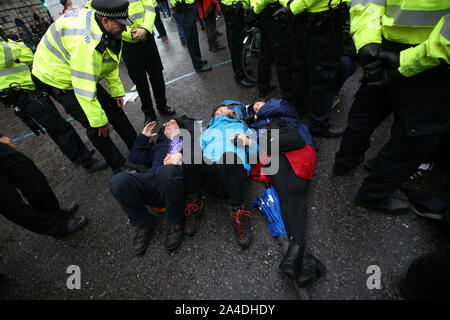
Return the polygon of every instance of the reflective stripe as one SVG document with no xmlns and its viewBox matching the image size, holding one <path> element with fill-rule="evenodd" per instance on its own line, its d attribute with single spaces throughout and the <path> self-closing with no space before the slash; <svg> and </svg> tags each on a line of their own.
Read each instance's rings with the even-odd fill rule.
<svg viewBox="0 0 450 320">
<path fill-rule="evenodd" d="M 89 91 L 84 89 L 81 89 L 74 87 L 74 92 L 78 95 L 89 98 L 93 99 L 94 98 L 97 96 L 96 92 Z"/>
<path fill-rule="evenodd" d="M 132 20 L 136 20 L 144 17 L 145 13 L 143 12 L 139 12 L 141 13 L 137 13 L 133 15 L 130 15 L 130 17 Z"/>
<path fill-rule="evenodd" d="M 74 77 L 86 80 L 97 82 L 100 78 L 99 76 L 91 74 L 84 72 L 78 71 L 71 69 L 71 75 Z"/>
<path fill-rule="evenodd" d="M 389 10 L 386 10 L 386 15 L 391 18 L 395 18 L 394 24 L 398 25 L 411 26 L 432 26 L 436 25 L 441 18 L 446 14 L 450 13 L 450 8 L 441 10 L 430 11 L 418 10 L 403 10 L 398 6 L 389 6 Z"/>
<path fill-rule="evenodd" d="M 145 6 L 144 9 L 152 12 L 155 12 L 155 9 L 151 6 Z"/>
<path fill-rule="evenodd" d="M 53 38 L 56 43 L 65 56 L 67 60 L 70 60 L 70 55 L 68 51 L 65 48 L 62 42 L 61 35 L 61 34 L 57 32 L 56 27 L 54 22 L 50 27 L 50 30 Z"/>
<path fill-rule="evenodd" d="M 446 38 L 446 39 L 450 41 L 450 16 L 445 18 L 447 19 L 446 20 L 441 30 L 441 35 Z"/>
<path fill-rule="evenodd" d="M 5 76 L 13 74 L 20 73 L 24 71 L 30 71 L 29 67 L 26 65 L 22 65 L 16 67 L 5 69 L 0 69 L 0 76 Z"/>
<path fill-rule="evenodd" d="M 2 47 L 4 51 L 5 63 L 5 67 L 7 67 L 7 68 L 13 65 L 13 60 L 12 49 L 6 44 L 2 44 L 1 47 Z"/>
<path fill-rule="evenodd" d="M 60 52 L 51 44 L 50 43 L 48 40 L 47 34 L 45 34 L 44 37 L 44 43 L 45 47 L 57 57 L 64 63 L 68 65 L 70 64 L 64 59 L 64 58 Z"/>
<path fill-rule="evenodd" d="M 374 4 L 384 6 L 386 5 L 386 0 L 353 0 L 351 6 L 353 7 L 360 4 L 360 5 L 365 6 L 372 4 Z"/>
<path fill-rule="evenodd" d="M 61 32 L 62 36 L 86 36 L 86 29 L 65 28 L 64 28 L 60 30 L 62 31 Z M 90 34 L 93 39 L 97 41 L 101 41 L 101 37 L 103 36 L 90 32 L 92 33 Z"/>
</svg>

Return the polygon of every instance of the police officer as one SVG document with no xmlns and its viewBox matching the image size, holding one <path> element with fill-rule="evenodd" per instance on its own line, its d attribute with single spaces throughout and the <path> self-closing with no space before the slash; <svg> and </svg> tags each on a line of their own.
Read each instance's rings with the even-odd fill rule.
<svg viewBox="0 0 450 320">
<path fill-rule="evenodd" d="M 15 42 L 7 39 L 4 33 L 0 31 L 0 91 L 2 98 L 2 102 L 6 105 L 10 105 L 18 107 L 32 117 L 37 123 L 46 128 L 46 131 L 64 154 L 75 164 L 80 164 L 89 172 L 95 172 L 106 168 L 107 164 L 103 161 L 97 160 L 92 157 L 91 153 L 86 147 L 74 128 L 62 117 L 49 97 L 36 89 L 32 81 L 29 67 L 33 62 L 33 54 L 31 50 L 22 43 Z"/>
<path fill-rule="evenodd" d="M 286 20 L 291 20 L 292 17 L 297 16 L 293 23 L 293 50 L 292 75 L 294 91 L 294 103 L 299 115 L 309 111 L 310 117 L 310 130 L 312 135 L 324 137 L 338 137 L 342 135 L 343 128 L 330 127 L 330 115 L 332 107 L 343 48 L 342 28 L 345 22 L 345 13 L 346 7 L 342 0 L 320 0 L 306 2 L 302 0 L 288 1 L 289 5 L 274 12 L 274 18 L 281 21 Z"/>
<path fill-rule="evenodd" d="M 125 170 L 125 159 L 109 137 L 109 132 L 112 125 L 130 150 L 136 137 L 136 132 L 121 108 L 123 104 L 124 88 L 118 76 L 118 66 L 120 61 L 122 44 L 121 35 L 126 29 L 125 25 L 132 25 L 127 13 L 128 2 L 124 0 L 92 0 L 92 6 L 95 10 L 86 9 L 71 11 L 62 16 L 51 26 L 38 46 L 36 54 L 32 73 L 37 87 L 51 94 L 65 108 L 66 112 L 85 127 L 87 135 L 94 145 L 100 152 L 115 173 Z M 104 79 L 109 89 L 111 97 L 98 82 Z"/>
<path fill-rule="evenodd" d="M 49 185 L 47 180 L 40 170 L 36 167 L 32 160 L 20 152 L 15 150 L 16 147 L 10 138 L 3 136 L 0 132 L 0 191 L 1 195 L 0 208 L 0 213 L 9 220 L 33 232 L 40 234 L 54 237 L 58 239 L 63 238 L 79 230 L 88 222 L 88 218 L 84 216 L 73 216 L 78 207 L 76 203 L 72 202 L 68 207 L 64 208 L 60 207 L 58 200 Z M 28 205 L 23 201 L 22 196 L 28 200 Z M 17 189 L 21 191 L 22 197 L 18 192 Z"/>
<path fill-rule="evenodd" d="M 133 25 L 127 26 L 127 30 L 122 34 L 123 46 L 123 57 L 127 67 L 130 77 L 135 85 L 142 103 L 142 110 L 145 116 L 144 126 L 151 121 L 156 121 L 157 117 L 153 107 L 151 94 L 147 78 L 148 75 L 152 88 L 157 108 L 160 113 L 166 115 L 171 115 L 175 113 L 175 110 L 167 105 L 165 83 L 163 75 L 163 66 L 153 34 L 153 28 L 156 16 L 152 0 L 136 0 L 131 2 L 128 8 L 128 13 L 133 22 Z"/>
<path fill-rule="evenodd" d="M 174 10 L 176 14 L 177 20 L 181 26 L 183 30 L 184 35 L 186 39 L 188 49 L 192 62 L 194 68 L 196 72 L 204 72 L 211 71 L 212 67 L 207 65 L 207 61 L 202 59 L 199 44 L 197 29 L 194 16 L 194 10 L 198 10 L 194 3 L 196 0 L 170 0 Z"/>
<path fill-rule="evenodd" d="M 349 113 L 348 124 L 342 139 L 340 148 L 336 155 L 333 173 L 337 175 L 343 175 L 363 161 L 364 155 L 370 145 L 370 135 L 390 114 L 394 115 L 390 139 L 378 154 L 375 165 L 369 176 L 365 179 L 355 199 L 357 205 L 392 214 L 402 214 L 409 210 L 408 202 L 392 195 L 408 177 L 412 175 L 436 147 L 441 134 L 450 128 L 450 74 L 449 70 L 450 58 L 450 2 L 442 1 L 423 2 L 414 0 L 404 0 L 400 2 L 391 0 L 353 0 L 351 10 L 351 32 L 364 70 L 363 83 L 357 92 L 356 97 Z"/>
<path fill-rule="evenodd" d="M 291 101 L 293 96 L 292 87 L 292 65 L 291 61 L 292 47 L 292 36 L 291 32 L 290 21 L 282 22 L 276 21 L 272 16 L 276 11 L 286 5 L 288 0 L 254 0 L 254 13 L 258 15 L 261 29 L 261 50 L 258 65 L 257 87 L 261 96 L 265 96 L 274 88 L 270 86 L 271 76 L 271 67 L 274 60 L 282 97 L 284 100 Z"/>
<path fill-rule="evenodd" d="M 220 3 L 220 7 L 224 17 L 226 29 L 227 38 L 235 80 L 237 84 L 245 88 L 251 88 L 254 84 L 245 77 L 241 60 L 241 52 L 245 35 L 245 28 L 246 30 L 244 11 L 249 5 L 249 0 L 223 0 L 218 3 Z"/>
</svg>

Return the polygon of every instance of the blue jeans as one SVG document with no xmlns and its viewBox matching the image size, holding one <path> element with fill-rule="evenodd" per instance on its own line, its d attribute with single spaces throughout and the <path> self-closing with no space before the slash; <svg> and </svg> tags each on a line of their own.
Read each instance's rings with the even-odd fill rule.
<svg viewBox="0 0 450 320">
<path fill-rule="evenodd" d="M 137 227 L 146 224 L 149 220 L 149 214 L 145 205 L 149 205 L 155 207 L 166 207 L 165 218 L 166 222 L 171 223 L 178 223 L 184 219 L 184 185 L 182 167 L 170 165 L 168 166 L 162 166 L 155 171 L 146 173 L 127 173 L 125 172 L 114 175 L 110 182 L 110 190 L 113 196 L 125 212 L 129 219 L 132 226 Z"/>
<path fill-rule="evenodd" d="M 184 43 L 186 42 L 186 39 L 182 28 L 179 22 L 178 22 L 176 13 L 174 11 L 173 16 L 175 20 L 179 37 L 181 42 Z"/>
</svg>

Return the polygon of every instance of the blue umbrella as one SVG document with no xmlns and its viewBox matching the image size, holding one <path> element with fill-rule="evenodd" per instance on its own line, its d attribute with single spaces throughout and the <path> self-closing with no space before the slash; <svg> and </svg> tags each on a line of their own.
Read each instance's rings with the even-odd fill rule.
<svg viewBox="0 0 450 320">
<path fill-rule="evenodd" d="M 253 201 L 253 207 L 258 207 L 267 220 L 268 220 L 270 233 L 274 237 L 281 235 L 286 235 L 287 233 L 285 229 L 283 221 L 281 216 L 281 212 L 278 194 L 274 188 L 267 183 L 265 183 L 265 188 L 264 193 L 257 197 L 256 201 Z"/>
</svg>

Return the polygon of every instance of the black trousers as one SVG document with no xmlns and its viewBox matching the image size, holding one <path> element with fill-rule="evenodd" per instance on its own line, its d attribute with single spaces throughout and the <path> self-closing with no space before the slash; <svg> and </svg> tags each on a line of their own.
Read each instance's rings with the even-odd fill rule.
<svg viewBox="0 0 450 320">
<path fill-rule="evenodd" d="M 198 37 L 197 28 L 195 21 L 194 11 L 198 8 L 194 5 L 187 9 L 174 8 L 175 12 L 176 12 L 177 20 L 183 30 L 185 38 L 187 43 L 188 51 L 190 55 L 194 69 L 199 69 L 203 66 Z"/>
<path fill-rule="evenodd" d="M 62 231 L 63 226 L 68 217 L 63 212 L 60 207 L 57 199 L 50 187 L 47 180 L 40 170 L 36 167 L 32 160 L 20 152 L 14 150 L 4 144 L 0 143 L 0 213 L 9 220 L 33 232 L 44 235 L 54 235 Z M 21 193 L 27 200 L 29 204 L 26 204 L 17 190 L 19 189 Z"/>
<path fill-rule="evenodd" d="M 87 118 L 77 99 L 73 90 L 69 90 L 59 94 L 51 93 L 54 98 L 64 107 L 65 111 L 69 114 L 85 128 L 88 137 L 96 148 L 102 155 L 110 167 L 114 169 L 122 167 L 125 163 L 125 159 L 120 152 L 109 136 L 107 137 L 99 136 L 98 132 L 98 128 L 91 127 Z M 109 123 L 112 125 L 129 149 L 131 149 L 137 134 L 123 110 L 117 106 L 115 101 L 99 83 L 97 86 L 97 98 L 108 119 Z"/>
<path fill-rule="evenodd" d="M 216 15 L 214 11 L 212 13 L 208 14 L 208 16 L 204 19 L 205 23 L 205 27 L 207 36 L 209 49 L 212 49 L 218 46 L 217 37 L 217 36 Z"/>
<path fill-rule="evenodd" d="M 201 164 L 195 164 L 191 161 L 192 164 L 183 164 L 185 184 L 185 189 L 186 199 L 191 199 L 199 196 L 202 186 L 211 196 L 219 198 L 228 198 L 230 206 L 234 208 L 240 207 L 244 204 L 245 182 L 247 178 L 247 173 L 241 161 L 237 159 L 237 155 L 233 153 L 227 157 L 226 152 L 218 163 L 208 164 L 204 162 Z M 226 163 L 229 158 L 231 163 Z"/>
<path fill-rule="evenodd" d="M 434 68 L 409 78 L 399 78 L 386 87 L 370 89 L 363 85 L 359 89 L 348 116 L 348 124 L 341 141 L 340 149 L 336 154 L 335 165 L 345 168 L 352 168 L 363 160 L 365 152 L 369 149 L 371 133 L 393 112 L 394 119 L 391 129 L 390 139 L 378 154 L 375 167 L 363 183 L 357 196 L 364 200 L 380 199 L 399 189 L 404 181 L 417 170 L 419 165 L 427 160 L 439 141 L 440 134 L 446 130 L 450 117 L 443 103 L 448 102 L 449 96 L 450 80 L 444 70 Z"/>
<path fill-rule="evenodd" d="M 343 51 L 343 38 L 341 28 L 330 28 L 322 32 L 310 29 L 306 29 L 304 20 L 297 18 L 293 22 L 292 76 L 294 93 L 294 104 L 297 110 L 300 114 L 306 111 L 310 112 L 310 132 L 318 132 L 328 130 L 330 126 L 330 117 L 331 109 L 339 74 L 341 58 Z"/>
<path fill-rule="evenodd" d="M 145 116 L 148 116 L 156 119 L 156 114 L 153 107 L 149 84 L 147 78 L 147 74 L 152 87 L 156 105 L 158 109 L 165 107 L 167 103 L 166 96 L 165 82 L 163 75 L 163 67 L 157 47 L 153 35 L 147 33 L 147 38 L 146 42 L 136 43 L 123 42 L 123 57 L 128 70 L 129 76 L 135 85 L 142 103 L 141 109 Z"/>
<path fill-rule="evenodd" d="M 161 11 L 159 7 L 155 7 L 155 13 L 156 15 L 154 25 L 156 28 L 158 32 L 160 37 L 164 37 L 168 35 L 167 34 L 163 23 L 161 19 L 160 14 Z"/>
<path fill-rule="evenodd" d="M 261 36 L 261 50 L 258 65 L 257 87 L 260 92 L 266 91 L 270 88 L 271 74 L 271 67 L 274 60 L 281 92 L 283 100 L 291 101 L 293 96 L 292 77 L 292 63 L 291 59 L 292 49 L 292 37 L 290 24 L 283 25 L 272 18 L 273 12 L 267 8 L 260 14 Z"/>
<path fill-rule="evenodd" d="M 308 181 L 297 176 L 288 160 L 284 154 L 280 154 L 279 161 L 279 169 L 277 173 L 271 177 L 273 185 L 279 196 L 281 212 L 282 218 L 289 236 L 294 238 L 298 244 L 304 245 L 307 211 L 307 204 L 306 197 Z"/>
<path fill-rule="evenodd" d="M 92 164 L 93 160 L 89 151 L 73 127 L 62 117 L 49 97 L 38 91 L 27 91 L 23 90 L 19 95 L 17 99 L 18 106 L 32 117 L 39 124 L 46 129 L 46 132 L 58 146 L 64 155 L 65 155 L 72 161 L 80 161 L 83 167 L 87 167 Z"/>
<path fill-rule="evenodd" d="M 244 75 L 243 68 L 241 61 L 241 52 L 245 35 L 245 30 L 246 28 L 244 20 L 244 11 L 238 14 L 233 14 L 227 13 L 224 9 L 224 17 L 226 28 L 227 39 L 228 45 L 230 51 L 231 61 L 234 74 L 235 80 L 238 81 L 245 77 Z"/>
<path fill-rule="evenodd" d="M 162 166 L 154 172 L 148 173 L 120 173 L 114 176 L 110 182 L 110 191 L 127 215 L 131 224 L 136 227 L 146 224 L 149 219 L 149 214 L 145 205 L 150 205 L 156 207 L 166 207 L 165 220 L 169 223 L 176 223 L 184 220 L 184 194 L 183 171 L 182 166 L 167 165 L 169 166 Z"/>
</svg>

